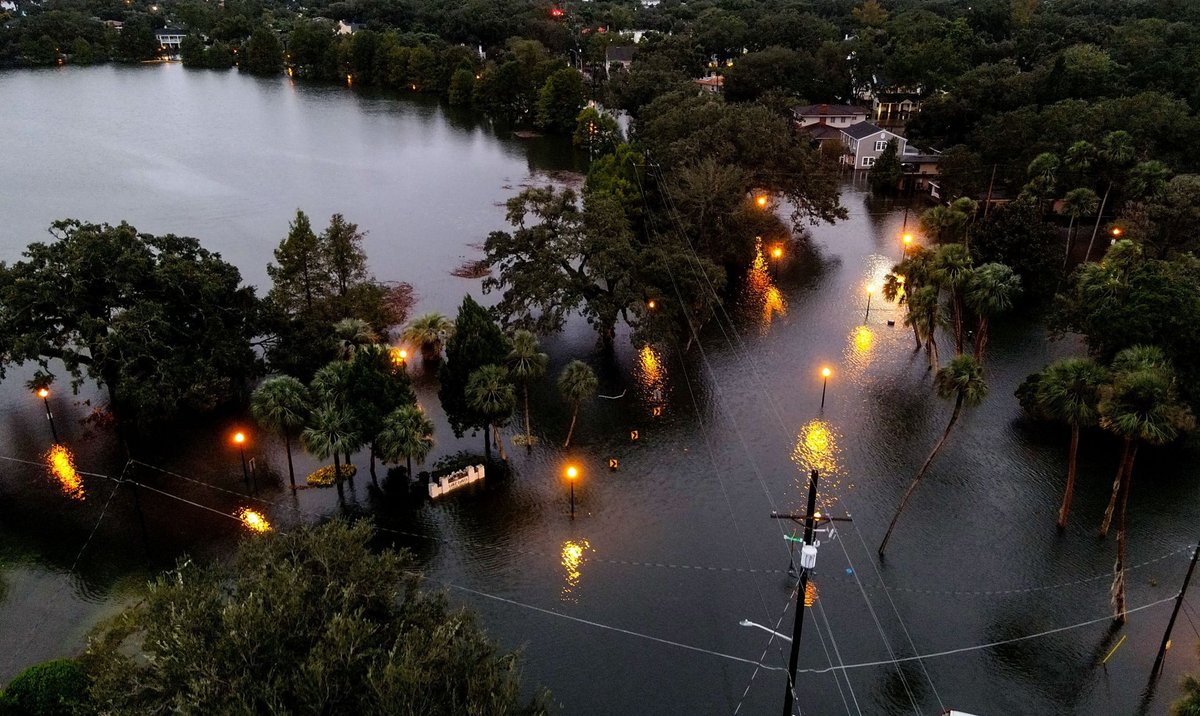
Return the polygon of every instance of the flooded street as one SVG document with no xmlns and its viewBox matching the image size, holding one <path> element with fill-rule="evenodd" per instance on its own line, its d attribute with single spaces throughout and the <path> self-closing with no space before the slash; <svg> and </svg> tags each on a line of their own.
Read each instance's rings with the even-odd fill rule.
<svg viewBox="0 0 1200 716">
<path fill-rule="evenodd" d="M 382 541 L 411 549 L 432 586 L 478 611 L 489 634 L 524 652 L 526 684 L 546 686 L 565 714 L 759 714 L 779 711 L 788 645 L 743 619 L 791 634 L 788 522 L 769 515 L 803 511 L 808 469 L 819 469 L 822 512 L 853 518 L 824 533 L 810 590 L 796 692 L 804 714 L 939 714 L 945 707 L 986 715 L 1164 713 L 1183 672 L 1198 669 L 1195 628 L 1181 618 L 1158 691 L 1143 705 L 1141 692 L 1195 540 L 1196 448 L 1187 445 L 1142 450 L 1130 504 L 1128 626 L 1109 632 L 1109 587 L 1116 540 L 1096 537 L 1120 446 L 1099 431 L 1084 433 L 1071 525 L 1060 535 L 1053 526 L 1066 471 L 1067 430 L 1023 421 L 1013 391 L 1029 372 L 1080 349 L 1074 341 L 1047 342 L 1037 316 L 1014 315 L 994 323 L 987 362 L 988 399 L 965 413 L 898 526 L 883 565 L 874 554 L 902 492 L 944 429 L 952 406 L 934 396 L 927 364 L 895 306 L 867 293 L 900 257 L 904 210 L 873 201 L 848 181 L 842 200 L 851 217 L 835 226 L 819 226 L 777 260 L 761 256 L 726 308 L 685 355 L 671 346 L 634 346 L 621 334 L 614 355 L 603 355 L 582 319 L 544 341 L 553 377 L 569 359 L 583 358 L 597 370 L 602 397 L 584 407 L 571 449 L 561 448 L 571 412 L 547 378 L 532 393 L 534 449 L 508 444 L 514 475 L 429 502 L 383 476 L 375 488 L 361 453 L 346 511 L 375 520 Z M 502 201 L 525 185 L 568 180 L 577 158 L 565 143 L 517 140 L 429 103 L 165 66 L 0 73 L 0 131 L 16 139 L 0 167 L 0 260 L 11 261 L 56 218 L 131 222 L 143 231 L 192 235 L 236 265 L 265 294 L 266 264 L 298 206 L 320 223 L 336 210 L 368 231 L 366 250 L 377 278 L 412 282 L 420 299 L 415 310 L 452 312 L 466 292 L 479 296 L 479 282 L 450 275 L 503 220 Z M 139 446 L 136 463 L 125 463 L 106 432 L 81 424 L 96 397 L 88 385 L 73 397 L 62 379 L 49 399 L 64 452 L 55 454 L 42 402 L 23 387 L 30 371 L 12 370 L 0 390 L 0 682 L 32 663 L 77 651 L 90 627 L 119 608 L 148 575 L 182 557 L 221 559 L 249 534 L 236 513 L 252 506 L 279 529 L 340 514 L 335 490 L 288 490 L 283 445 L 252 433 L 247 452 L 264 478 L 256 498 L 246 494 L 238 452 L 229 442 L 236 416 L 182 427 L 169 439 Z M 478 435 L 455 440 L 438 405 L 436 380 L 417 361 L 411 368 L 420 402 L 437 424 L 435 457 L 481 448 Z M 573 520 L 563 471 L 568 462 L 581 468 Z M 113 480 L 129 469 L 143 486 L 137 493 Z M 297 452 L 298 475 L 320 464 Z M 69 101 L 73 110 L 46 122 L 49 111 Z M 830 370 L 822 409 L 822 367 Z"/>
</svg>

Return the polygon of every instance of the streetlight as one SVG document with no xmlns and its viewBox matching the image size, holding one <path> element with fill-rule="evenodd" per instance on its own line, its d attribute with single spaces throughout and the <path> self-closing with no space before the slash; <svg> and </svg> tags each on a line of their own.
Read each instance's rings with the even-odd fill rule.
<svg viewBox="0 0 1200 716">
<path fill-rule="evenodd" d="M 902 262 L 907 256 L 908 246 L 912 244 L 913 238 L 912 234 L 908 233 L 904 233 L 902 239 Z"/>
<path fill-rule="evenodd" d="M 247 487 L 250 487 L 249 472 L 244 449 L 246 440 L 246 436 L 242 431 L 237 431 L 232 438 L 233 442 L 238 446 L 243 470 L 244 481 Z"/>
<path fill-rule="evenodd" d="M 1111 243 L 1115 243 L 1121 236 L 1123 234 L 1123 230 L 1118 226 L 1116 226 L 1111 229 L 1112 241 Z"/>
<path fill-rule="evenodd" d="M 821 404 L 821 408 L 823 409 L 825 401 L 826 391 L 828 380 L 832 372 L 830 368 L 826 367 L 821 370 L 821 374 L 823 378 L 823 382 Z"/>
<path fill-rule="evenodd" d="M 766 208 L 768 201 L 767 197 L 764 195 L 758 195 L 755 200 L 757 206 L 761 209 Z"/>
<path fill-rule="evenodd" d="M 53 441 L 56 445 L 59 442 L 51 410 L 47 400 L 50 393 L 47 387 L 42 387 L 37 391 L 37 395 L 42 398 L 44 405 L 46 414 L 52 434 Z"/>
<path fill-rule="evenodd" d="M 576 467 L 572 465 L 567 467 L 565 474 L 570 486 L 570 511 L 571 517 L 573 520 L 575 511 L 574 485 L 578 475 L 578 471 Z"/>
<path fill-rule="evenodd" d="M 655 300 L 653 299 L 649 299 L 646 304 L 648 309 L 652 310 L 656 309 L 657 305 Z"/>
<path fill-rule="evenodd" d="M 868 298 L 864 318 L 864 325 L 869 321 L 869 313 L 871 305 L 871 301 L 874 293 L 876 289 L 874 285 L 868 285 L 866 289 L 867 294 Z"/>
<path fill-rule="evenodd" d="M 753 627 L 758 628 L 773 634 L 783 640 L 791 642 L 793 638 L 762 625 L 751 621 L 747 619 L 744 619 L 739 622 L 739 626 L 748 627 Z"/>
</svg>

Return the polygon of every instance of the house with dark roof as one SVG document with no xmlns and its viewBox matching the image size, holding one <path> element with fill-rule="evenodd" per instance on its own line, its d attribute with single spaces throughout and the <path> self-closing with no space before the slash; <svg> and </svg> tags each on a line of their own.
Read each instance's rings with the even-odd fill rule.
<svg viewBox="0 0 1200 716">
<path fill-rule="evenodd" d="M 843 161 L 857 169 L 868 169 L 874 165 L 879 155 L 883 153 L 889 141 L 896 141 L 898 154 L 903 155 L 906 149 L 906 139 L 901 136 L 869 122 L 863 121 L 841 130 L 842 141 L 846 149 L 846 154 Z"/>
<path fill-rule="evenodd" d="M 611 76 L 612 70 L 614 66 L 618 66 L 628 72 L 638 48 L 631 46 L 625 46 L 609 45 L 605 51 L 605 68 L 606 76 Z"/>
<path fill-rule="evenodd" d="M 796 106 L 792 108 L 793 118 L 797 125 L 802 128 L 821 124 L 839 128 L 853 125 L 867 120 L 869 111 L 861 107 L 844 105 L 816 104 L 810 105 Z"/>
<path fill-rule="evenodd" d="M 701 91 L 712 93 L 722 93 L 724 81 L 723 76 L 714 74 L 701 78 L 692 80 L 693 84 L 697 85 Z"/>
</svg>

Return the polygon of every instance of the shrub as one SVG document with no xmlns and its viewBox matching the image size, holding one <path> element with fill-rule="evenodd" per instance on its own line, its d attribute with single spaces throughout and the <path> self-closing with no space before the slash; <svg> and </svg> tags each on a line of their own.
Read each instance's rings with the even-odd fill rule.
<svg viewBox="0 0 1200 716">
<path fill-rule="evenodd" d="M 306 480 L 308 485 L 314 487 L 329 487 L 335 485 L 335 468 L 331 464 L 318 469 L 309 475 Z M 352 478 L 356 474 L 357 468 L 351 464 L 349 465 L 341 465 L 341 475 L 342 479 Z"/>
<path fill-rule="evenodd" d="M 0 716 L 80 716 L 94 712 L 88 706 L 87 692 L 88 678 L 76 661 L 71 659 L 59 659 L 31 666 L 13 679 L 0 697 Z"/>
</svg>

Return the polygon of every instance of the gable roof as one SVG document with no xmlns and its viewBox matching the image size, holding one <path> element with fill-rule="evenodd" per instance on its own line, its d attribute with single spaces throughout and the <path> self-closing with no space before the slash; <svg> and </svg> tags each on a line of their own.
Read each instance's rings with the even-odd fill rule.
<svg viewBox="0 0 1200 716">
<path fill-rule="evenodd" d="M 863 121 L 842 129 L 842 132 L 854 139 L 861 139 L 880 132 L 885 132 L 891 136 L 900 137 L 894 133 L 877 126 L 870 122 Z"/>
<path fill-rule="evenodd" d="M 805 132 L 814 139 L 818 141 L 838 138 L 841 134 L 841 128 L 833 127 L 824 123 L 819 123 L 800 128 L 800 131 Z"/>
<path fill-rule="evenodd" d="M 864 116 L 868 114 L 867 110 L 861 107 L 846 105 L 815 104 L 804 106 L 796 106 L 792 108 L 793 113 L 798 116 L 814 116 L 818 117 L 839 116 L 850 116 L 860 114 Z"/>
</svg>

